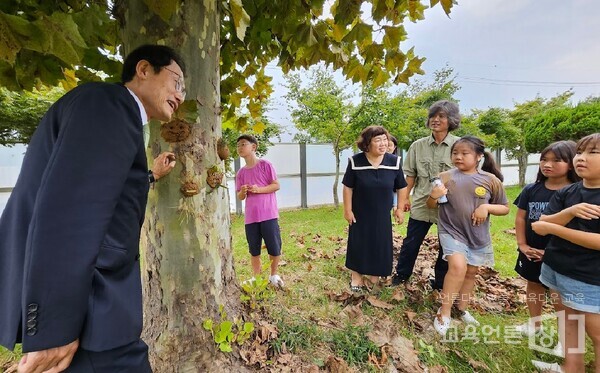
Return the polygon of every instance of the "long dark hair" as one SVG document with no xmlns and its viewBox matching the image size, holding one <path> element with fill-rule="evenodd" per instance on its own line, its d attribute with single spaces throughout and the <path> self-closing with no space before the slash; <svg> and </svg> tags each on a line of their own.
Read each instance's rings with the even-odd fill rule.
<svg viewBox="0 0 600 373">
<path fill-rule="evenodd" d="M 552 152 L 556 157 L 558 159 L 569 164 L 569 169 L 567 173 L 567 179 L 572 183 L 579 182 L 580 178 L 576 173 L 573 164 L 573 159 L 576 153 L 576 142 L 569 140 L 565 140 L 563 141 L 559 141 L 552 143 L 542 150 L 540 157 L 540 161 L 547 153 Z M 537 174 L 536 182 L 543 182 L 547 180 L 547 176 L 544 176 L 540 168 Z"/>
<path fill-rule="evenodd" d="M 453 144 L 451 148 L 452 153 L 456 145 L 461 143 L 468 144 L 475 153 L 479 155 L 483 155 L 484 161 L 481 167 L 482 170 L 493 174 L 501 181 L 505 180 L 499 168 L 496 163 L 492 154 L 485 150 L 485 145 L 483 141 L 475 136 L 469 135 L 462 137 Z"/>
</svg>

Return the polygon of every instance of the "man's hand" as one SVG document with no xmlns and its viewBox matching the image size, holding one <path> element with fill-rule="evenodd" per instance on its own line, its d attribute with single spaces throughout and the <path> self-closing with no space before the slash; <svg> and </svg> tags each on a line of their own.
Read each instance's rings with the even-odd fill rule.
<svg viewBox="0 0 600 373">
<path fill-rule="evenodd" d="M 152 168 L 152 172 L 154 176 L 155 180 L 157 180 L 171 172 L 171 171 L 175 166 L 176 163 L 175 158 L 175 154 L 171 152 L 162 152 L 158 157 L 154 159 Z"/>
<path fill-rule="evenodd" d="M 73 357 L 79 346 L 79 341 L 78 339 L 64 346 L 38 351 L 26 353 L 20 360 L 17 370 L 18 373 L 57 373 L 66 370 L 71 363 Z"/>
</svg>

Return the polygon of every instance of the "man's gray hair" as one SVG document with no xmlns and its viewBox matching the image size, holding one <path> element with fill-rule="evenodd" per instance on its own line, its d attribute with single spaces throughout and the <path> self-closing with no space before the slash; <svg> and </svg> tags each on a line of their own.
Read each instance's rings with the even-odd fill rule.
<svg viewBox="0 0 600 373">
<path fill-rule="evenodd" d="M 448 130 L 451 131 L 459 127 L 460 125 L 461 117 L 459 111 L 459 106 L 454 102 L 446 100 L 441 100 L 432 104 L 429 109 L 428 114 L 428 118 L 426 124 L 427 127 L 429 127 L 429 119 L 431 118 L 440 112 L 444 112 L 448 119 Z"/>
</svg>

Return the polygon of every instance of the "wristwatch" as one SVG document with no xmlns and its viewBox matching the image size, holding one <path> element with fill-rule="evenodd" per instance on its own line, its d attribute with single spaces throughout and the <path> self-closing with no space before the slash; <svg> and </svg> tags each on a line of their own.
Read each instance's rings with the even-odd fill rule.
<svg viewBox="0 0 600 373">
<path fill-rule="evenodd" d="M 148 177 L 149 183 L 153 184 L 156 180 L 153 174 L 152 170 L 148 170 Z"/>
</svg>

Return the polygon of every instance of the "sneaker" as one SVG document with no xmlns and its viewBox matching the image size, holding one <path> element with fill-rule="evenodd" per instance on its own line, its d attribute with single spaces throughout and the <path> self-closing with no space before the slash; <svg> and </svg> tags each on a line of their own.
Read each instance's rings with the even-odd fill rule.
<svg viewBox="0 0 600 373">
<path fill-rule="evenodd" d="M 269 282 L 274 286 L 283 288 L 284 284 L 280 276 L 276 274 L 275 275 L 271 275 L 269 278 Z"/>
<path fill-rule="evenodd" d="M 392 284 L 393 286 L 397 286 L 402 284 L 408 281 L 408 278 L 401 277 L 396 274 L 392 277 Z"/>
<path fill-rule="evenodd" d="M 450 323 L 451 321 L 450 317 L 445 317 L 441 315 L 441 306 L 438 310 L 433 322 L 435 331 L 442 336 L 445 336 L 447 332 L 450 327 Z"/>
<path fill-rule="evenodd" d="M 432 290 L 436 290 L 441 291 L 443 290 L 443 285 L 437 284 L 436 280 L 434 278 L 430 278 L 428 281 L 429 284 L 432 289 Z"/>
<path fill-rule="evenodd" d="M 543 332 L 542 327 L 535 328 L 534 324 L 529 323 L 531 322 L 526 322 L 526 323 L 519 325 L 515 326 L 515 330 L 523 335 L 523 336 L 530 337 L 534 335 L 538 335 Z"/>
<path fill-rule="evenodd" d="M 553 355 L 564 358 L 564 350 L 562 345 L 560 341 L 559 341 L 555 347 L 553 349 L 551 353 Z"/>
<path fill-rule="evenodd" d="M 479 326 L 480 324 L 470 313 L 469 311 L 465 310 L 466 311 L 462 311 L 462 313 L 460 317 L 462 321 L 466 323 L 467 324 L 472 324 L 476 326 Z"/>
<path fill-rule="evenodd" d="M 561 367 L 558 363 L 548 363 L 540 361 L 535 360 L 531 360 L 532 363 L 539 371 L 544 372 L 554 372 L 563 373 L 563 371 Z"/>
</svg>

